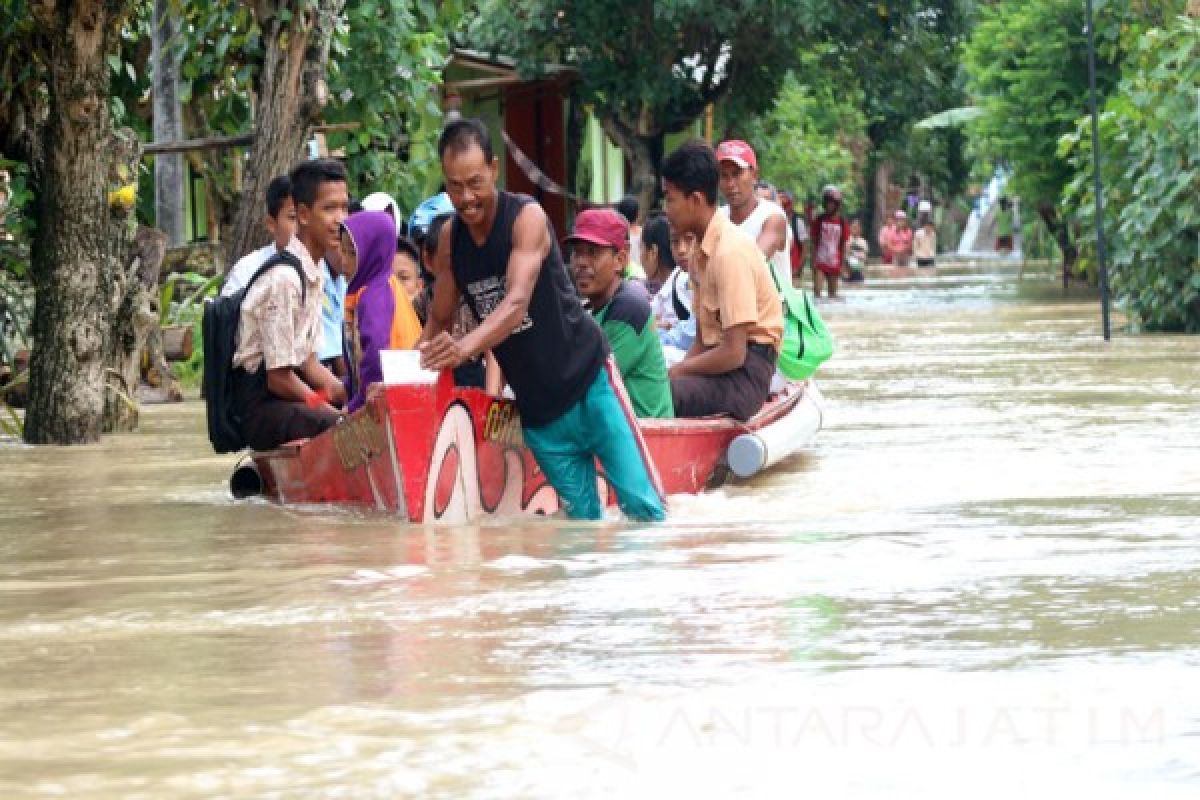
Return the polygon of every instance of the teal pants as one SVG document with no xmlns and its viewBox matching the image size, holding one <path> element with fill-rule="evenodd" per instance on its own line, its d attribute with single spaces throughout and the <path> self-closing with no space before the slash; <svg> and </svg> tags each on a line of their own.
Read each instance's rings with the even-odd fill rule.
<svg viewBox="0 0 1200 800">
<path fill-rule="evenodd" d="M 524 439 L 549 482 L 558 493 L 562 507 L 572 519 L 602 519 L 603 509 L 597 487 L 597 458 L 616 493 L 619 507 L 630 518 L 643 521 L 661 521 L 666 517 L 663 499 L 630 405 L 614 388 L 610 370 L 617 369 L 610 359 L 599 372 L 583 398 L 553 422 L 534 428 L 523 428 Z"/>
</svg>

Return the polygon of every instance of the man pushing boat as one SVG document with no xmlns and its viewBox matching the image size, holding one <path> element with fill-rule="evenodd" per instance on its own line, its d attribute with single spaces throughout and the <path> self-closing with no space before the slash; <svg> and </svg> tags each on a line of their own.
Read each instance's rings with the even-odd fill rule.
<svg viewBox="0 0 1200 800">
<path fill-rule="evenodd" d="M 575 294 L 545 211 L 531 198 L 496 189 L 498 166 L 486 126 L 476 118 L 451 121 L 438 140 L 445 186 L 457 213 L 451 224 L 443 225 L 432 270 L 436 278 L 429 318 L 418 343 L 423 367 L 447 370 L 491 349 L 514 393 L 526 443 L 571 518 L 598 519 L 603 515 L 594 460 L 599 460 L 626 516 L 641 520 L 662 520 L 666 514 L 659 482 L 601 330 Z M 447 333 L 461 297 L 480 321 L 480 325 L 457 340 Z"/>
</svg>

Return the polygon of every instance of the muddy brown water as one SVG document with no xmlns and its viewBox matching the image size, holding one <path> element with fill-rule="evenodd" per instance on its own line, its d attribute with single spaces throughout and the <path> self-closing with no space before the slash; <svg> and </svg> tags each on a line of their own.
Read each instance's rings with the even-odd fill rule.
<svg viewBox="0 0 1200 800">
<path fill-rule="evenodd" d="M 732 797 L 944 798 L 1031 797 L 1195 798 L 1200 788 L 1200 337 L 1141 336 L 1101 343 L 1093 297 L 1062 297 L 1052 275 L 962 266 L 917 279 L 875 281 L 823 310 L 840 347 L 822 374 L 827 424 L 814 446 L 767 476 L 702 497 L 674 499 L 669 522 L 657 527 L 517 519 L 459 528 L 410 527 L 376 515 L 231 501 L 223 486 L 233 460 L 208 453 L 198 403 L 148 409 L 143 431 L 84 448 L 35 450 L 0 442 L 0 798 L 429 797 L 435 798 Z"/>
</svg>

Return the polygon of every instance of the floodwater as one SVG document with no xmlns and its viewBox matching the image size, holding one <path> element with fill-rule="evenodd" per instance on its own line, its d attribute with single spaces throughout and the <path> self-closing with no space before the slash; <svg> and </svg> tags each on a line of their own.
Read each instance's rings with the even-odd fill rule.
<svg viewBox="0 0 1200 800">
<path fill-rule="evenodd" d="M 1200 785 L 1200 338 L 1148 336 L 1101 341 L 1094 297 L 1063 297 L 1052 276 L 961 268 L 918 280 L 877 282 L 824 309 L 840 348 L 822 373 L 827 426 L 813 447 L 766 477 L 707 496 L 675 499 L 668 523 L 655 527 L 520 519 L 462 528 L 409 527 L 375 515 L 232 501 L 223 487 L 233 461 L 208 454 L 198 404 L 149 409 L 143 432 L 68 451 L 0 444 L 0 798 L 641 798 L 823 797 L 844 798 L 1195 798 Z"/>
</svg>

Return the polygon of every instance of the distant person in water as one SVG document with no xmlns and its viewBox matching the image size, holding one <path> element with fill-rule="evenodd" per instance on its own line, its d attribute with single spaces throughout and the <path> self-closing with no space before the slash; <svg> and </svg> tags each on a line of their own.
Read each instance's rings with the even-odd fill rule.
<svg viewBox="0 0 1200 800">
<path fill-rule="evenodd" d="M 937 244 L 937 233 L 932 214 L 932 205 L 927 201 L 922 201 L 918 209 L 918 227 L 913 236 L 913 251 L 917 267 L 922 268 L 931 268 L 936 266 Z"/>
<path fill-rule="evenodd" d="M 828 295 L 831 299 L 837 297 L 840 276 L 843 270 L 846 250 L 850 237 L 850 225 L 842 214 L 842 193 L 836 186 L 830 185 L 824 188 L 822 195 L 823 212 L 814 222 L 812 231 L 813 263 L 813 288 L 815 297 L 821 297 L 823 282 L 828 288 Z"/>
<path fill-rule="evenodd" d="M 908 267 L 911 261 L 913 249 L 913 231 L 910 226 L 907 214 L 902 210 L 898 210 L 894 213 L 895 225 L 891 238 L 894 265 L 898 267 Z"/>
<path fill-rule="evenodd" d="M 851 234 L 847 247 L 846 258 L 846 263 L 848 271 L 848 281 L 855 283 L 865 281 L 865 273 L 868 256 L 868 244 L 863 234 L 861 220 L 853 219 L 850 224 Z"/>
<path fill-rule="evenodd" d="M 1012 252 L 1014 245 L 1013 233 L 1014 229 L 1014 217 L 1009 198 L 1001 196 L 996 216 L 996 233 L 995 250 L 999 253 L 1006 255 Z"/>
<path fill-rule="evenodd" d="M 544 210 L 531 198 L 496 189 L 499 167 L 486 126 L 478 119 L 454 119 L 441 134 L 438 148 L 446 187 L 457 215 L 442 228 L 432 269 L 435 276 L 434 296 L 419 347 L 424 368 L 451 369 L 492 349 L 515 396 L 526 443 L 571 518 L 600 519 L 604 512 L 597 486 L 596 460 L 600 461 L 622 509 L 630 518 L 659 521 L 666 516 L 662 491 L 601 328 L 582 305 L 572 285 Z M 477 328 L 457 339 L 449 331 L 461 297 L 480 321 Z"/>
</svg>

